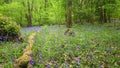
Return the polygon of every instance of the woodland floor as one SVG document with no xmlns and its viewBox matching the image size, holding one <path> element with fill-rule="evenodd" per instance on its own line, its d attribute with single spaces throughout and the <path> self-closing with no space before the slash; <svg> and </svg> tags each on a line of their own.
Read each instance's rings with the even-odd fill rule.
<svg viewBox="0 0 120 68">
<path fill-rule="evenodd" d="M 64 35 L 64 33 L 67 29 L 65 26 L 61 25 L 50 26 L 32 27 L 27 28 L 25 27 L 21 29 L 21 30 L 23 37 L 26 40 L 22 43 L 16 42 L 8 42 L 0 43 L 0 66 L 2 66 L 2 68 L 14 68 L 13 65 L 13 63 L 17 60 L 14 60 L 18 58 L 24 54 L 24 51 L 23 51 L 26 47 L 28 43 L 28 38 L 32 33 L 36 33 L 36 35 L 34 39 L 33 38 L 34 42 L 32 48 L 33 53 L 30 57 L 32 58 L 32 63 L 31 61 L 29 62 L 33 67 L 34 68 L 76 68 L 116 68 L 120 68 L 120 29 L 117 27 L 106 24 L 102 25 L 96 25 L 87 24 L 83 25 L 74 25 L 71 29 L 70 27 L 70 31 L 74 33 L 74 34 L 70 36 L 68 35 Z"/>
</svg>

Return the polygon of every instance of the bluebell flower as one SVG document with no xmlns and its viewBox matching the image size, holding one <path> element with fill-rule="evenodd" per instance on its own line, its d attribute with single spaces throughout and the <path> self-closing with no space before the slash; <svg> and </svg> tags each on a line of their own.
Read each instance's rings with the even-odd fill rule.
<svg viewBox="0 0 120 68">
<path fill-rule="evenodd" d="M 13 59 L 10 61 L 14 62 L 17 60 Z"/>
<path fill-rule="evenodd" d="M 99 68 L 103 68 L 101 64 L 99 67 Z"/>
<path fill-rule="evenodd" d="M 42 58 L 42 54 L 39 54 L 39 58 Z"/>
<path fill-rule="evenodd" d="M 52 68 L 49 66 L 45 67 L 48 68 Z"/>
<path fill-rule="evenodd" d="M 31 57 L 33 57 L 33 54 L 28 55 Z"/>
<path fill-rule="evenodd" d="M 39 31 L 39 27 L 37 27 L 34 29 L 37 33 Z"/>
<path fill-rule="evenodd" d="M 0 36 L 0 41 L 2 41 L 2 36 Z"/>
<path fill-rule="evenodd" d="M 78 49 L 80 49 L 80 46 L 77 46 Z"/>
<path fill-rule="evenodd" d="M 81 60 L 78 58 L 77 63 L 79 66 L 81 61 Z"/>
<path fill-rule="evenodd" d="M 17 39 L 15 39 L 15 42 L 19 42 L 19 40 Z"/>
<path fill-rule="evenodd" d="M 6 36 L 5 35 L 4 40 L 7 40 L 9 38 Z"/>
<path fill-rule="evenodd" d="M 29 62 L 32 66 L 35 64 L 34 60 L 31 59 Z"/>
<path fill-rule="evenodd" d="M 77 45 L 76 50 L 79 50 L 80 48 L 80 46 L 78 46 Z"/>
</svg>

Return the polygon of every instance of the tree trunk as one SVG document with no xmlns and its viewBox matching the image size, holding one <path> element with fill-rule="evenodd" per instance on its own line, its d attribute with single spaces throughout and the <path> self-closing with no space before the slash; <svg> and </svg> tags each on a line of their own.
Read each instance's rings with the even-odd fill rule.
<svg viewBox="0 0 120 68">
<path fill-rule="evenodd" d="M 103 22 L 103 11 L 101 6 L 99 10 L 100 19 L 99 19 L 102 24 Z"/>
<path fill-rule="evenodd" d="M 67 11 L 67 21 L 66 25 L 69 29 L 72 25 L 72 0 L 68 0 L 68 4 Z"/>
<path fill-rule="evenodd" d="M 32 26 L 32 16 L 30 4 L 29 0 L 28 0 L 27 4 L 28 2 L 28 14 L 27 12 L 26 17 L 28 24 L 27 25 L 28 27 Z"/>
<path fill-rule="evenodd" d="M 107 12 L 106 14 L 106 9 L 104 9 L 104 23 L 107 23 L 107 14 L 106 16 Z"/>
<path fill-rule="evenodd" d="M 104 13 L 103 11 L 104 15 L 103 19 L 104 17 L 104 23 L 107 23 L 107 15 L 106 8 L 103 8 Z M 106 1 L 103 1 L 103 5 L 106 5 Z"/>
<path fill-rule="evenodd" d="M 108 17 L 108 22 L 111 23 L 111 16 L 109 12 Z"/>
</svg>

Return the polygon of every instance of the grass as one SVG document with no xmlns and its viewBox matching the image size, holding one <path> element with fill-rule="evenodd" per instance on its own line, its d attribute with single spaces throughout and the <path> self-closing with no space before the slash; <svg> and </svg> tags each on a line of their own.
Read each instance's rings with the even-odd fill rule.
<svg viewBox="0 0 120 68">
<path fill-rule="evenodd" d="M 16 59 L 23 54 L 23 50 L 26 46 L 27 45 L 27 41 L 26 41 L 28 36 L 30 35 L 28 34 L 27 33 L 25 38 L 24 36 L 25 42 L 24 43 L 16 42 L 6 42 L 0 43 L 0 66 L 2 66 L 4 68 L 13 68 L 13 64 L 12 61 L 13 63 L 15 59 Z"/>
<path fill-rule="evenodd" d="M 107 27 L 105 23 L 105 25 L 93 25 L 87 24 L 83 25 L 75 25 L 71 28 L 69 29 L 75 33 L 75 36 L 68 36 L 64 35 L 64 32 L 67 28 L 64 26 L 45 26 L 41 27 L 41 31 L 36 33 L 38 34 L 34 40 L 35 42 L 33 48 L 32 47 L 33 53 L 33 59 L 35 63 L 34 66 L 34 68 L 50 68 L 48 67 L 55 68 L 119 68 L 119 64 L 116 63 L 119 62 L 120 62 L 120 36 L 120 30 L 116 30 L 116 28 L 111 27 Z M 22 56 L 22 47 L 27 44 L 27 41 L 26 41 L 15 49 L 13 45 L 16 43 L 2 43 L 2 45 L 0 47 L 0 53 L 2 53 L 2 55 L 5 51 L 6 58 L 1 58 L 4 56 L 1 56 L 0 60 L 4 61 L 5 65 L 6 66 L 12 65 L 11 58 L 18 58 L 21 54 Z M 28 36 L 24 37 L 27 38 L 30 34 L 29 32 Z M 3 67 L 3 68 L 7 68 L 8 67 Z M 24 29 L 23 32 L 24 34 Z"/>
</svg>

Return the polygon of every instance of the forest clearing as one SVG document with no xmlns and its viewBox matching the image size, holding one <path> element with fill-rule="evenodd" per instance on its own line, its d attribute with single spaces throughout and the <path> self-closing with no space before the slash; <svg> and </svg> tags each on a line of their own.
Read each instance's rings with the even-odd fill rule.
<svg viewBox="0 0 120 68">
<path fill-rule="evenodd" d="M 118 0 L 65 0 L 1 0 L 0 3 L 0 68 L 120 68 L 120 1 Z"/>
</svg>

